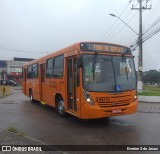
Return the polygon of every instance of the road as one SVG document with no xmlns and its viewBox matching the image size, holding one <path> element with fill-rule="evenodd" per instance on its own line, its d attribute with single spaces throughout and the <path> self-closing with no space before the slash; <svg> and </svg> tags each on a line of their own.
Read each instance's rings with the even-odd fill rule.
<svg viewBox="0 0 160 154">
<path fill-rule="evenodd" d="M 87 145 L 146 145 L 155 145 L 160 143 L 160 136 L 159 138 L 160 130 L 160 116 L 159 112 L 145 112 L 140 110 L 135 114 L 109 118 L 93 120 L 81 120 L 72 116 L 69 116 L 65 118 L 62 118 L 57 115 L 54 109 L 49 107 L 45 107 L 37 103 L 31 104 L 28 97 L 24 96 L 20 90 L 14 90 L 14 92 L 12 95 L 0 98 L 0 129 L 6 129 L 13 126 L 20 131 L 33 138 L 44 142 L 48 144 L 72 145 L 76 144 Z"/>
</svg>

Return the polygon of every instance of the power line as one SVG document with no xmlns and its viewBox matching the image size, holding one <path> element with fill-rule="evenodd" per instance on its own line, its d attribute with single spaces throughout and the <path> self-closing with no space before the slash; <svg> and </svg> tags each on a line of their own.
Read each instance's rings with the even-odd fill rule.
<svg viewBox="0 0 160 154">
<path fill-rule="evenodd" d="M 12 51 L 16 52 L 25 53 L 36 54 L 34 53 L 43 54 L 48 54 L 50 52 L 43 52 L 29 51 L 23 50 L 19 49 L 21 50 L 15 49 L 13 49 L 5 47 L 0 46 L 0 49 L 7 50 L 7 52 L 14 52 Z"/>
<path fill-rule="evenodd" d="M 113 39 L 117 34 L 125 28 L 125 24 L 124 26 L 120 28 L 113 31 L 112 32 L 107 38 L 108 41 Z M 128 23 L 135 17 L 138 12 L 132 16 L 127 22 Z M 124 20 L 128 17 L 131 12 L 131 9 L 128 13 L 122 20 Z M 121 27 L 119 26 L 122 25 L 122 22 L 118 25 L 117 26 L 117 27 Z M 137 6 L 138 2 L 134 5 Z M 133 0 L 129 1 L 131 2 Z"/>
<path fill-rule="evenodd" d="M 129 46 L 131 43 L 133 47 L 138 42 L 137 37 L 133 39 L 133 36 L 130 37 L 131 38 L 130 41 L 129 40 L 126 46 Z M 150 0 L 147 0 L 146 3 L 143 6 L 145 6 L 145 9 L 147 7 L 147 4 Z M 152 6 L 152 2 L 151 2 L 151 6 Z M 151 21 L 147 19 L 147 21 Z M 141 1 L 144 2 L 145 0 Z M 142 10 L 142 13 L 144 10 Z M 148 30 L 148 27 L 146 31 Z M 137 4 L 134 6 L 135 7 Z M 145 34 L 143 33 L 143 35 Z M 134 1 L 137 1 L 137 0 Z M 151 1 L 153 1 L 151 0 Z M 138 13 L 138 12 L 137 13 Z M 136 28 L 137 29 L 137 28 Z M 146 33 L 146 32 L 145 32 Z M 125 44 L 125 43 L 124 43 Z"/>
<path fill-rule="evenodd" d="M 144 25 L 150 25 L 153 21 L 158 13 L 159 11 L 160 13 L 159 7 L 160 1 L 158 0 L 157 1 L 157 3 L 153 3 L 152 6 L 152 7 L 155 6 L 153 10 L 154 11 L 150 11 L 152 12 L 145 18 Z M 154 2 L 155 2 L 155 1 L 154 0 Z M 149 19 L 151 20 L 148 20 Z"/>
<path fill-rule="evenodd" d="M 151 38 L 152 37 L 159 32 L 160 32 L 160 28 L 157 29 L 149 35 L 144 38 L 143 41 L 144 42 Z"/>
<path fill-rule="evenodd" d="M 144 37 L 142 41 L 143 43 L 147 41 L 147 40 L 151 38 L 159 32 L 160 32 L 160 28 L 159 28 L 155 30 L 151 33 L 145 37 Z M 134 41 L 136 42 L 134 43 L 130 46 L 132 49 L 133 52 L 138 46 L 138 41 Z"/>
<path fill-rule="evenodd" d="M 116 35 L 126 27 L 126 25 L 123 26 L 123 27 L 114 33 L 115 34 L 108 38 L 108 40 L 109 40 L 113 39 Z M 138 12 L 134 14 L 127 22 L 127 23 L 131 21 L 138 13 Z"/>
<path fill-rule="evenodd" d="M 119 17 L 122 16 L 122 15 L 128 7 L 131 1 L 131 0 L 129 2 L 120 14 Z M 106 31 L 103 35 L 99 40 L 102 41 L 100 40 L 104 40 L 104 39 L 108 32 L 109 34 L 110 31 Z M 111 28 L 108 29 L 112 29 L 113 32 L 113 29 L 113 28 L 116 23 L 117 23 L 118 19 L 109 27 Z M 111 33 L 112 33 L 112 32 L 111 32 Z"/>
<path fill-rule="evenodd" d="M 130 46 L 131 44 L 135 44 L 133 43 L 137 40 L 137 36 L 133 37 L 135 38 L 131 37 L 131 38 L 128 42 L 127 40 L 128 44 L 127 42 L 126 46 Z"/>
<path fill-rule="evenodd" d="M 159 27 L 158 26 L 160 26 L 160 17 L 157 17 L 159 18 L 155 20 L 147 29 L 143 34 L 143 42 L 147 41 L 147 40 L 159 32 Z M 138 43 L 137 39 L 135 39 L 132 44 L 131 47 L 135 49 L 138 45 Z M 150 33 L 147 35 L 145 34 Z M 156 25 L 157 27 L 155 27 Z M 156 28 L 158 27 L 158 29 Z"/>
<path fill-rule="evenodd" d="M 160 26 L 160 16 L 157 18 L 156 19 L 149 27 L 148 25 L 148 28 L 144 31 L 143 36 L 143 42 L 147 41 L 147 40 L 159 32 L 159 28 L 157 29 L 158 26 Z M 137 39 L 135 39 L 129 44 L 133 44 L 131 46 L 133 50 L 138 47 L 138 43 Z M 149 15 L 152 15 L 152 17 L 154 12 L 154 16 L 157 14 L 157 10 L 159 9 L 153 9 L 155 10 L 151 12 L 153 13 L 151 13 L 146 17 L 149 18 Z M 157 2 L 155 6 L 159 6 L 158 5 L 160 2 L 160 1 Z M 147 20 L 147 21 L 151 21 L 152 20 Z M 153 17 L 151 18 L 152 19 L 153 19 Z M 150 22 L 146 22 L 148 23 Z M 149 35 L 146 35 L 147 34 Z"/>
<path fill-rule="evenodd" d="M 146 34 L 147 33 L 160 22 L 160 15 L 157 20 L 147 28 L 147 30 L 143 33 Z"/>
</svg>

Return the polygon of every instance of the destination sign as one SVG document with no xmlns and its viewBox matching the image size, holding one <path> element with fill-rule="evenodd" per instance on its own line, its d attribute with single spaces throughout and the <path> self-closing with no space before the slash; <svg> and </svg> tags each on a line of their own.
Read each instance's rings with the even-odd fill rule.
<svg viewBox="0 0 160 154">
<path fill-rule="evenodd" d="M 131 54 L 131 50 L 130 52 L 129 48 L 116 45 L 108 44 L 102 44 L 86 43 L 82 43 L 80 44 L 80 48 L 82 51 L 86 51 L 99 52 L 108 52 L 117 53 L 126 54 L 124 53 L 128 54 Z"/>
</svg>

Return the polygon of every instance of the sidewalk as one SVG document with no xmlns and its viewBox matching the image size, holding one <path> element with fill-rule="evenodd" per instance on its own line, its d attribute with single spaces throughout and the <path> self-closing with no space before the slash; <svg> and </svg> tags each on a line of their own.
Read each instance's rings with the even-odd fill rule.
<svg viewBox="0 0 160 154">
<path fill-rule="evenodd" d="M 5 91 L 3 94 L 3 87 L 1 84 L 0 86 L 0 98 L 5 96 L 12 95 L 15 89 L 16 90 L 21 90 L 21 86 L 4 86 L 5 87 Z"/>
<path fill-rule="evenodd" d="M 11 132 L 5 131 L 0 130 L 0 145 L 7 145 L 5 146 L 14 145 L 19 146 L 17 145 L 23 146 L 28 145 L 37 147 L 36 146 L 36 145 L 39 146 L 44 145 L 48 145 L 46 144 L 45 144 L 39 141 L 37 141 L 33 139 L 26 137 L 24 137 L 17 135 L 16 134 Z M 29 152 L 26 151 L 27 154 L 29 153 L 34 154 L 58 154 L 56 153 L 62 154 L 62 152 L 58 151 L 37 151 L 39 152 L 35 151 Z M 15 153 L 13 154 L 18 154 L 22 152 L 19 151 L 13 151 L 8 153 L 11 153 L 9 154 Z M 3 153 L 4 153 L 4 154 L 8 152 L 4 152 L 0 151 L 0 154 Z M 0 147 L 1 150 L 1 146 Z"/>
<path fill-rule="evenodd" d="M 138 96 L 138 101 L 141 102 L 155 102 L 153 103 L 158 102 L 160 103 L 160 96 Z"/>
<path fill-rule="evenodd" d="M 13 93 L 13 87 L 11 86 L 7 86 L 3 85 L 5 86 L 1 85 L 0 86 L 0 97 L 6 96 L 9 95 Z"/>
</svg>

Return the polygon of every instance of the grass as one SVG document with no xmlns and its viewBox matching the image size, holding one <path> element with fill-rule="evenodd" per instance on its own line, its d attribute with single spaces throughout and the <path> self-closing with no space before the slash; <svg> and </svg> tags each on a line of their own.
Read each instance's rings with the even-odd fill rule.
<svg viewBox="0 0 160 154">
<path fill-rule="evenodd" d="M 16 134 L 23 137 L 25 136 L 25 133 L 23 132 L 18 131 L 14 126 L 10 126 L 12 127 L 7 128 L 8 131 Z"/>
<path fill-rule="evenodd" d="M 160 96 L 160 87 L 150 86 L 148 86 L 144 85 L 143 87 L 143 91 L 138 93 L 138 95 L 143 96 Z"/>
<path fill-rule="evenodd" d="M 138 95 L 141 96 L 160 96 L 160 92 L 150 91 L 142 91 L 144 92 L 139 92 Z"/>
<path fill-rule="evenodd" d="M 12 132 L 17 134 L 18 132 L 18 130 L 13 126 L 10 127 L 6 129 L 11 132 Z"/>
<path fill-rule="evenodd" d="M 144 85 L 143 88 L 143 90 L 154 91 L 158 91 L 160 94 L 160 86 L 158 87 L 152 86 L 148 86 Z"/>
</svg>

